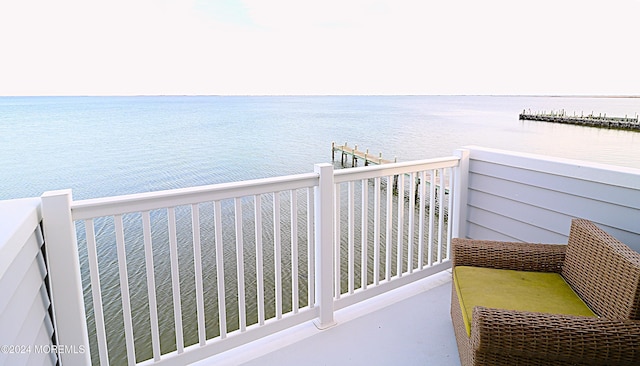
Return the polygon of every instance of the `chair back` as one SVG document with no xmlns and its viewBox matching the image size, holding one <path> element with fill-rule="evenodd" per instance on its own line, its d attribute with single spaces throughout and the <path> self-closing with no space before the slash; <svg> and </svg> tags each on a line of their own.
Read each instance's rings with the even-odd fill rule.
<svg viewBox="0 0 640 366">
<path fill-rule="evenodd" d="M 566 281 L 594 312 L 604 318 L 640 320 L 640 253 L 636 252 L 607 233 L 588 220 L 582 219 L 573 219 L 571 226 L 562 274 Z"/>
</svg>

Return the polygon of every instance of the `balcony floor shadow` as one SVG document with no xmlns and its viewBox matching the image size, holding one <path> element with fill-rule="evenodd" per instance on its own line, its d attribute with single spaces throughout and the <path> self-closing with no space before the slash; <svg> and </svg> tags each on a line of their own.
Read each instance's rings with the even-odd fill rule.
<svg viewBox="0 0 640 366">
<path fill-rule="evenodd" d="M 335 312 L 336 326 L 321 331 L 309 322 L 199 362 L 198 366 L 211 365 L 350 365 L 460 365 L 458 353 L 450 317 L 451 271 L 447 270 L 377 297 Z"/>
</svg>

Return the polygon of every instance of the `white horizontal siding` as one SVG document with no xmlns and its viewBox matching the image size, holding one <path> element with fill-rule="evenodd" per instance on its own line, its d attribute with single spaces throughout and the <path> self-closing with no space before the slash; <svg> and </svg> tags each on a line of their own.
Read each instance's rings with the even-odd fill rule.
<svg viewBox="0 0 640 366">
<path fill-rule="evenodd" d="M 52 345 L 53 326 L 49 313 L 50 302 L 44 280 L 46 276 L 45 261 L 41 250 L 43 241 L 40 224 L 39 200 L 17 200 L 0 202 L 0 330 L 0 345 L 22 346 L 26 353 L 0 353 L 0 365 L 55 365 L 57 360 L 55 354 L 36 352 L 35 345 Z"/>
<path fill-rule="evenodd" d="M 566 243 L 571 218 L 585 218 L 593 221 L 610 233 L 636 250 L 640 250 L 640 170 L 529 154 L 512 153 L 498 150 L 470 147 L 468 194 L 466 209 L 466 237 L 482 239 L 558 243 Z"/>
</svg>

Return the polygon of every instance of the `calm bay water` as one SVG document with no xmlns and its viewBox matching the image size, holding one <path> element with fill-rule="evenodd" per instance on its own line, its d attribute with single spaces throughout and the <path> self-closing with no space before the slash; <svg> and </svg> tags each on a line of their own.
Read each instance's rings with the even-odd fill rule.
<svg viewBox="0 0 640 366">
<path fill-rule="evenodd" d="M 0 97 L 0 199 L 38 196 L 48 190 L 72 188 L 75 200 L 291 174 L 312 172 L 314 163 L 331 161 L 331 142 L 355 144 L 375 154 L 382 152 L 384 157 L 401 161 L 447 156 L 465 144 L 558 156 L 640 168 L 640 133 L 517 120 L 523 109 L 535 111 L 564 110 L 571 114 L 605 113 L 611 116 L 635 116 L 640 110 L 640 98 L 495 97 L 483 96 L 388 96 L 257 97 L 178 96 L 170 97 Z M 120 292 L 112 219 L 98 219 L 96 223 L 97 236 L 106 243 L 98 247 L 106 323 L 119 325 L 107 335 L 114 365 L 125 360 Z M 126 239 L 138 361 L 151 357 L 147 292 L 141 234 L 141 216 L 124 215 L 125 231 L 134 234 Z M 166 212 L 153 212 L 153 250 L 163 352 L 175 350 L 170 270 Z M 191 232 L 188 210 L 177 208 L 178 228 L 188 234 L 178 237 L 183 318 L 187 345 L 197 342 Z M 211 205 L 202 204 L 203 258 L 208 337 L 215 337 L 218 333 L 215 267 Z M 237 329 L 237 300 L 233 290 L 236 285 L 233 233 L 224 233 L 225 279 L 230 330 Z M 78 223 L 79 245 L 91 337 L 96 338 L 89 285 L 84 223 Z M 265 281 L 273 281 L 273 253 L 265 249 Z M 255 278 L 254 258 L 246 258 L 246 278 Z M 273 293 L 266 292 L 267 314 L 273 316 Z M 249 322 L 255 322 L 256 304 L 248 301 Z M 232 208 L 224 206 L 225 219 L 233 220 Z M 271 242 L 272 232 L 265 230 L 265 243 Z M 263 208 L 268 212 L 271 204 L 266 198 Z M 290 255 L 284 245 L 283 262 Z M 97 351 L 93 344 L 91 352 L 96 361 Z M 256 287 L 247 283 L 248 293 Z M 302 275 L 300 289 L 306 286 Z"/>
<path fill-rule="evenodd" d="M 0 199 L 40 196 L 46 190 L 73 188 L 75 200 L 313 171 L 313 163 L 330 161 L 330 142 L 358 144 L 360 148 L 401 161 L 450 155 L 454 149 L 469 144 L 609 163 L 640 168 L 640 133 L 517 120 L 523 108 L 535 111 L 564 109 L 569 113 L 605 113 L 612 116 L 633 116 L 640 111 L 640 98 L 495 97 L 481 96 L 378 96 L 261 97 L 172 96 L 165 97 L 0 97 Z"/>
</svg>

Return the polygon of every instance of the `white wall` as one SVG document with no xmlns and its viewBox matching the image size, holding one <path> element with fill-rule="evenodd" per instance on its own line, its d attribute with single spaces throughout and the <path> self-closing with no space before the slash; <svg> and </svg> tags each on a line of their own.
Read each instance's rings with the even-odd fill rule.
<svg viewBox="0 0 640 366">
<path fill-rule="evenodd" d="M 55 365 L 57 359 L 55 353 L 46 352 L 50 349 L 36 346 L 52 346 L 53 325 L 49 313 L 50 303 L 45 281 L 46 276 L 45 259 L 42 251 L 43 239 L 40 224 L 40 198 L 4 201 L 0 201 L 0 331 L 0 346 L 5 346 L 0 354 L 0 365 Z"/>
<path fill-rule="evenodd" d="M 470 150 L 467 204 L 463 206 L 463 215 L 466 219 L 461 235 L 469 238 L 533 242 L 566 243 L 572 218 L 586 218 L 596 223 L 603 229 L 635 250 L 640 252 L 640 170 L 559 158 L 489 149 L 472 146 L 465 148 Z"/>
</svg>

